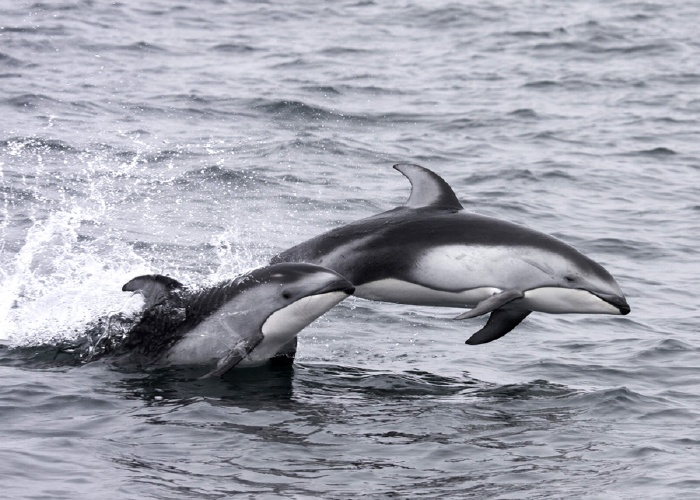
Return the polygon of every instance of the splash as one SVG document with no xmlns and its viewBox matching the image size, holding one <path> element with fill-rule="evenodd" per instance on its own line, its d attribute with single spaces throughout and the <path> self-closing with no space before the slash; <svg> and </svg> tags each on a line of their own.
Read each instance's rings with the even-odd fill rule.
<svg viewBox="0 0 700 500">
<path fill-rule="evenodd" d="M 255 249 L 252 243 L 239 243 L 245 239 L 242 230 L 236 226 L 230 226 L 220 233 L 215 235 L 210 239 L 209 243 L 215 251 L 218 262 L 218 266 L 209 276 L 208 281 L 212 283 L 225 280 L 266 264 L 266 259 L 262 259 L 259 252 Z"/>
<path fill-rule="evenodd" d="M 95 331 L 95 322 L 120 317 L 121 329 L 144 305 L 139 298 L 121 291 L 122 284 L 141 274 L 167 274 L 190 286 L 207 285 L 230 278 L 266 262 L 259 256 L 269 253 L 269 248 L 259 242 L 241 220 L 221 217 L 242 199 L 229 190 L 236 189 L 237 178 L 206 176 L 193 186 L 187 178 L 195 165 L 222 165 L 224 152 L 218 142 L 173 147 L 165 151 L 156 137 L 151 145 L 137 136 L 122 135 L 129 147 L 125 152 L 99 144 L 84 149 L 45 139 L 19 138 L 0 143 L 0 186 L 4 189 L 0 206 L 0 342 L 16 347 L 69 344 L 88 331 Z M 217 202 L 223 195 L 228 200 L 225 211 Z M 199 193 L 191 203 L 182 201 L 192 197 L 192 193 Z"/>
<path fill-rule="evenodd" d="M 80 242 L 79 233 L 80 226 L 90 220 L 90 215 L 77 207 L 71 210 L 52 213 L 46 220 L 35 222 L 28 232 L 24 245 L 4 269 L 0 269 L 0 338 L 14 346 L 25 346 L 68 341 L 82 333 L 86 324 L 98 317 L 117 313 L 132 314 L 143 306 L 139 299 L 121 292 L 119 284 L 127 281 L 137 273 L 144 274 L 150 271 L 146 262 L 125 244 L 98 238 L 91 242 Z"/>
<path fill-rule="evenodd" d="M 111 325 L 118 324 L 120 328 L 133 323 L 132 319 L 139 315 L 143 307 L 143 300 L 139 294 L 126 294 L 121 291 L 121 285 L 138 275 L 155 273 L 148 261 L 137 253 L 127 244 L 106 236 L 90 241 L 81 238 L 80 229 L 85 224 L 95 224 L 95 217 L 82 208 L 76 207 L 71 210 L 52 213 L 45 221 L 36 221 L 28 231 L 24 245 L 5 268 L 0 268 L 0 341 L 15 347 L 23 347 L 35 345 L 71 343 L 95 327 L 101 321 Z M 210 239 L 209 244 L 214 250 L 216 261 L 205 277 L 191 286 L 208 285 L 231 278 L 265 263 L 258 252 L 249 244 L 234 243 L 241 240 L 240 228 L 230 227 Z M 193 277 L 184 273 L 178 279 L 188 283 Z"/>
</svg>

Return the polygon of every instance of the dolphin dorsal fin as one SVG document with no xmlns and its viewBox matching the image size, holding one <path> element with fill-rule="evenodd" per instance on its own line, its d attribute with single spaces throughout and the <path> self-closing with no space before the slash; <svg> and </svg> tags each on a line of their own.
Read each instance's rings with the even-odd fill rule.
<svg viewBox="0 0 700 500">
<path fill-rule="evenodd" d="M 182 284 L 176 280 L 162 275 L 144 275 L 132 279 L 122 287 L 122 291 L 127 291 L 138 292 L 142 294 L 145 300 L 145 306 L 148 308 L 161 303 L 168 298 L 171 291 L 175 289 L 183 288 Z"/>
<path fill-rule="evenodd" d="M 413 164 L 397 164 L 392 167 L 402 173 L 410 182 L 412 187 L 410 195 L 404 206 L 411 208 L 431 207 L 435 208 L 451 210 L 462 210 L 463 207 L 457 198 L 454 192 L 447 182 L 438 175 L 426 168 Z"/>
</svg>

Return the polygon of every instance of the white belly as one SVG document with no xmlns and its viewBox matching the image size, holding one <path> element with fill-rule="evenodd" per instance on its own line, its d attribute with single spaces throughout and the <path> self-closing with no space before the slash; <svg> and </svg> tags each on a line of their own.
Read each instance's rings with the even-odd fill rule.
<svg viewBox="0 0 700 500">
<path fill-rule="evenodd" d="M 603 300 L 591 293 L 585 290 L 550 287 L 543 287 L 526 291 L 522 300 L 522 305 L 531 310 L 553 314 L 572 313 L 605 314 L 620 314 L 619 309 Z"/>
<path fill-rule="evenodd" d="M 371 300 L 408 304 L 451 307 L 472 307 L 481 301 L 503 290 L 493 287 L 482 287 L 456 292 L 436 290 L 426 287 L 392 278 L 388 278 L 364 284 L 356 287 L 355 296 Z"/>
</svg>

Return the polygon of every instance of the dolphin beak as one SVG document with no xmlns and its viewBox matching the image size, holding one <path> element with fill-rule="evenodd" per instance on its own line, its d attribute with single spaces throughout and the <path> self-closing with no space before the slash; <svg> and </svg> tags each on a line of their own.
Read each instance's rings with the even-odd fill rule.
<svg viewBox="0 0 700 500">
<path fill-rule="evenodd" d="M 596 293 L 595 295 L 604 301 L 610 304 L 615 307 L 619 310 L 621 315 L 626 315 L 630 313 L 631 309 L 624 296 L 620 295 L 604 294 L 600 294 Z"/>
</svg>

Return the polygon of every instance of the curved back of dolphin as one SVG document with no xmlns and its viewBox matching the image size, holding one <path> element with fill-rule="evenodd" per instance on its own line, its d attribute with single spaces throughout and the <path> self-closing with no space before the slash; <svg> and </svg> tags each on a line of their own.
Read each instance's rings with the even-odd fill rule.
<svg viewBox="0 0 700 500">
<path fill-rule="evenodd" d="M 476 344 L 490 342 L 508 333 L 531 312 L 627 314 L 631 310 L 618 284 L 602 266 L 561 241 L 543 233 L 505 221 L 466 212 L 448 184 L 434 172 L 414 164 L 398 164 L 393 167 L 407 177 L 411 184 L 411 194 L 404 205 L 380 214 L 342 226 L 291 248 L 272 258 L 271 263 L 296 261 L 314 263 L 338 271 L 356 286 L 356 295 L 368 299 L 410 304 L 473 308 L 455 319 L 464 319 L 492 313 L 486 325 L 466 342 Z"/>
<path fill-rule="evenodd" d="M 255 366 L 272 358 L 286 344 L 293 340 L 301 330 L 352 293 L 355 289 L 350 282 L 334 271 L 307 263 L 284 263 L 259 268 L 232 280 L 201 290 L 190 290 L 171 278 L 155 275 L 136 277 L 123 286 L 123 291 L 138 292 L 144 296 L 146 307 L 140 323 L 133 328 L 123 349 L 135 351 L 141 362 L 169 365 L 199 365 L 213 367 L 207 376 L 219 376 L 237 366 Z"/>
</svg>

